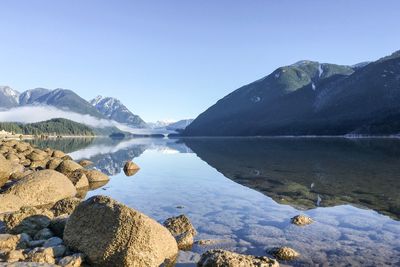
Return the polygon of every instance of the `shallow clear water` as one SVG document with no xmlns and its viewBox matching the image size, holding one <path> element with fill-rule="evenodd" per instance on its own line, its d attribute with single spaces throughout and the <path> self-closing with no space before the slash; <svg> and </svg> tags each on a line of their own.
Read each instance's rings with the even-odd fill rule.
<svg viewBox="0 0 400 267">
<path fill-rule="evenodd" d="M 118 141 L 105 139 L 79 141 L 63 140 L 37 144 L 43 146 L 70 147 L 70 155 L 75 159 L 89 159 L 95 162 L 95 167 L 112 176 L 111 181 L 103 187 L 87 193 L 87 197 L 99 194 L 108 195 L 162 222 L 169 217 L 183 213 L 189 216 L 199 233 L 196 239 L 217 239 L 221 241 L 211 246 L 194 246 L 192 251 L 182 253 L 178 265 L 185 266 L 196 261 L 203 251 L 213 248 L 223 248 L 247 254 L 267 255 L 267 250 L 277 246 L 288 245 L 302 254 L 301 258 L 293 262 L 282 262 L 282 265 L 307 266 L 313 265 L 328 266 L 400 266 L 400 141 L 389 139 L 283 139 L 253 138 L 210 139 L 181 140 L 161 139 L 138 139 Z M 290 218 L 301 213 L 311 216 L 317 222 L 305 227 L 290 225 Z M 131 159 L 142 168 L 134 176 L 128 177 L 121 171 L 125 161 Z"/>
</svg>

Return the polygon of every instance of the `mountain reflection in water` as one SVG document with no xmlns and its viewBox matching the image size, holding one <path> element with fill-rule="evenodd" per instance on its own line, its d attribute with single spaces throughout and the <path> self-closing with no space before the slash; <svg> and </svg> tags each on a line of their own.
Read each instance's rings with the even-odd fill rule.
<svg viewBox="0 0 400 267">
<path fill-rule="evenodd" d="M 210 138 L 208 139 L 188 139 L 184 142 L 203 160 L 227 177 L 238 183 L 261 192 L 282 204 L 288 204 L 297 208 L 310 209 L 320 206 L 334 206 L 347 203 L 376 210 L 398 220 L 400 215 L 400 141 L 393 139 L 348 139 L 318 138 L 234 138 L 228 139 Z"/>
<path fill-rule="evenodd" d="M 162 222 L 167 218 L 184 213 L 189 217 L 198 231 L 197 240 L 211 239 L 219 241 L 215 244 L 206 246 L 194 245 L 192 251 L 181 253 L 177 266 L 195 266 L 200 254 L 210 249 L 220 248 L 247 254 L 268 255 L 266 251 L 273 247 L 286 245 L 294 248 L 301 254 L 300 258 L 291 262 L 281 262 L 281 266 L 396 266 L 400 264 L 399 175 L 400 141 L 387 139 L 361 140 L 333 139 L 257 138 L 157 139 L 145 138 L 126 140 L 113 140 L 106 138 L 97 138 L 76 150 L 68 150 L 75 160 L 88 159 L 94 162 L 93 166 L 112 176 L 107 184 L 87 193 L 86 197 L 100 194 L 109 196 Z M 316 221 L 307 227 L 300 227 L 290 224 L 290 218 L 302 212 Z M 132 160 L 142 168 L 133 177 L 127 177 L 122 170 L 126 160 Z M 82 143 L 59 139 L 64 145 Z M 39 146 L 61 144 L 46 143 Z"/>
</svg>

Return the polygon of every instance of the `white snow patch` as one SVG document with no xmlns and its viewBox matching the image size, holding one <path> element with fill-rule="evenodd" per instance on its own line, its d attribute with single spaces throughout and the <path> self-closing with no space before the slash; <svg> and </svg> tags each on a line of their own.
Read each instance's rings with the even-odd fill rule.
<svg viewBox="0 0 400 267">
<path fill-rule="evenodd" d="M 316 88 L 316 87 L 314 83 L 312 83 L 312 90 L 314 90 L 315 92 Z"/>
<path fill-rule="evenodd" d="M 251 101 L 255 103 L 260 102 L 261 101 L 261 97 L 257 96 L 255 96 L 251 98 Z"/>
<path fill-rule="evenodd" d="M 276 73 L 275 76 L 275 78 L 279 78 L 280 77 L 280 73 Z"/>
<path fill-rule="evenodd" d="M 319 79 L 321 77 L 323 73 L 323 69 L 321 64 L 320 63 L 318 67 L 319 75 Z"/>
</svg>

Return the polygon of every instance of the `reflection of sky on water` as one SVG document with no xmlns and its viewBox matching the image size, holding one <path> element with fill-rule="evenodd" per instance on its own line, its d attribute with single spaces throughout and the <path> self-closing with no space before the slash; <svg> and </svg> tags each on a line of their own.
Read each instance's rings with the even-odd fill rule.
<svg viewBox="0 0 400 267">
<path fill-rule="evenodd" d="M 195 246 L 192 252 L 181 253 L 180 262 L 194 262 L 204 250 L 219 247 L 250 254 L 266 255 L 266 249 L 277 246 L 287 245 L 296 249 L 302 254 L 301 260 L 290 263 L 296 266 L 307 266 L 324 263 L 328 266 L 400 266 L 400 222 L 361 206 L 367 206 L 396 218 L 399 214 L 398 194 L 400 166 L 400 142 L 387 140 L 343 140 L 325 139 L 321 140 L 283 139 L 202 139 L 185 140 L 187 146 L 179 140 L 142 138 L 130 140 L 95 139 L 84 145 L 82 140 L 57 140 L 59 149 L 68 147 L 74 159 L 87 158 L 95 162 L 95 167 L 112 176 L 111 181 L 102 188 L 89 192 L 88 196 L 106 194 L 149 215 L 161 222 L 170 216 L 186 213 L 200 232 L 196 239 L 218 239 L 221 243 L 205 247 Z M 306 227 L 297 227 L 289 223 L 291 217 L 303 212 L 317 221 Z M 133 177 L 127 177 L 121 171 L 125 161 L 132 159 L 142 168 Z M 304 212 L 293 207 L 308 207 Z"/>
<path fill-rule="evenodd" d="M 88 197 L 97 194 L 106 194 L 122 202 L 147 214 L 161 222 L 170 216 L 185 213 L 190 217 L 199 232 L 197 239 L 218 239 L 223 240 L 220 244 L 209 247 L 194 246 L 193 252 L 198 253 L 213 247 L 221 247 L 244 253 L 265 255 L 265 250 L 275 246 L 288 245 L 299 251 L 302 255 L 301 259 L 293 264 L 307 266 L 311 264 L 329 262 L 332 266 L 349 265 L 368 265 L 382 266 L 395 263 L 400 264 L 400 223 L 371 210 L 357 208 L 349 205 L 323 208 L 319 207 L 305 212 L 317 221 L 308 227 L 299 227 L 289 224 L 290 217 L 301 213 L 291 206 L 279 204 L 272 199 L 258 192 L 238 184 L 225 177 L 194 154 L 164 153 L 153 146 L 134 160 L 142 169 L 133 177 L 127 177 L 122 173 L 114 176 L 104 188 L 89 193 Z M 179 210 L 177 206 L 184 206 Z"/>
</svg>

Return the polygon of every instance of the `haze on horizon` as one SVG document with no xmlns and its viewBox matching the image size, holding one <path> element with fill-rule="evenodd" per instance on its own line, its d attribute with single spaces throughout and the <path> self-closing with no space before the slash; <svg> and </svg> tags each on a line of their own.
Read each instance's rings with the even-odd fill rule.
<svg viewBox="0 0 400 267">
<path fill-rule="evenodd" d="M 400 48 L 400 28 L 396 27 L 400 2 L 394 0 L 384 1 L 361 0 L 345 1 L 250 1 L 152 1 L 77 1 L 50 1 L 6 0 L 0 2 L 0 33 L 4 40 L 0 44 L 0 85 L 8 85 L 17 90 L 22 91 L 37 87 L 71 89 L 88 100 L 98 95 L 117 97 L 134 113 L 139 115 L 146 121 L 169 119 L 193 118 L 227 94 L 241 86 L 265 76 L 280 66 L 287 65 L 303 59 L 350 65 L 364 61 L 375 60 Z"/>
</svg>

